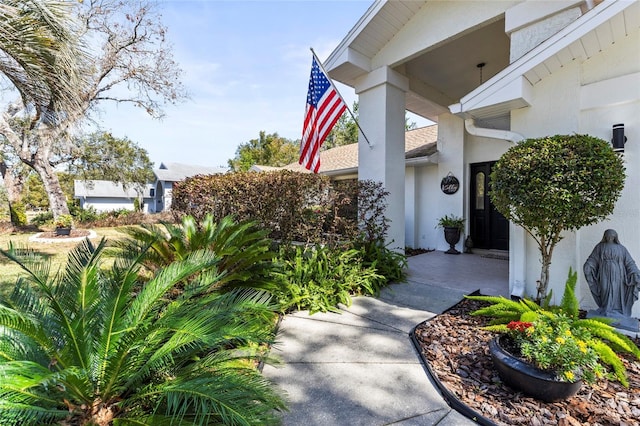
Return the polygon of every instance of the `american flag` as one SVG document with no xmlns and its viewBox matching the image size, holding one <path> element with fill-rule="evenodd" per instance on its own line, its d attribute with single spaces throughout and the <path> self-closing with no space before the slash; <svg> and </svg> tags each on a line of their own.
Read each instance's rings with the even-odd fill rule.
<svg viewBox="0 0 640 426">
<path fill-rule="evenodd" d="M 323 71 L 318 64 L 314 55 L 313 59 L 306 104 L 306 108 L 300 152 L 299 163 L 307 169 L 317 173 L 320 167 L 320 147 L 331 130 L 346 108 L 346 105 Z"/>
</svg>

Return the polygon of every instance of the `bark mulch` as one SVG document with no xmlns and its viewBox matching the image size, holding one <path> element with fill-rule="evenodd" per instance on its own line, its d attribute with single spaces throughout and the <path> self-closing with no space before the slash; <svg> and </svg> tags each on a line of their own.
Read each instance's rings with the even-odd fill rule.
<svg viewBox="0 0 640 426">
<path fill-rule="evenodd" d="M 445 398 L 451 396 L 449 403 L 463 413 L 469 415 L 477 414 L 478 423 L 501 425 L 526 425 L 533 426 L 548 425 L 571 426 L 623 426 L 640 425 L 640 362 L 629 357 L 622 359 L 627 369 L 630 385 L 627 389 L 617 382 L 603 380 L 593 385 L 584 385 L 576 396 L 562 402 L 546 403 L 526 396 L 502 384 L 494 368 L 488 348 L 488 343 L 496 334 L 481 329 L 489 320 L 484 317 L 474 317 L 468 314 L 482 306 L 482 302 L 473 301 L 465 299 L 446 312 L 417 326 L 412 337 L 435 380 L 444 388 Z"/>
</svg>

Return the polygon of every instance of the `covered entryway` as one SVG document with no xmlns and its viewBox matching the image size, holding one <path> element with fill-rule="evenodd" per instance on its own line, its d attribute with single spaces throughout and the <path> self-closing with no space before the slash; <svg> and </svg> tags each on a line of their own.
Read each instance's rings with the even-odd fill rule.
<svg viewBox="0 0 640 426">
<path fill-rule="evenodd" d="M 507 219 L 495 209 L 489 198 L 489 182 L 492 165 L 496 162 L 484 162 L 470 165 L 470 222 L 470 235 L 475 248 L 486 249 L 509 250 L 509 223 Z"/>
</svg>

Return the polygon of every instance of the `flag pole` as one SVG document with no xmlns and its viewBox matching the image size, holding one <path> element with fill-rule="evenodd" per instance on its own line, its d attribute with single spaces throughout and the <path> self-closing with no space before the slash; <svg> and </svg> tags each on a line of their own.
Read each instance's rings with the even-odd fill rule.
<svg viewBox="0 0 640 426">
<path fill-rule="evenodd" d="M 329 76 L 322 63 L 317 56 L 312 46 L 310 49 L 316 61 L 323 72 L 327 76 L 330 83 L 333 88 L 340 97 L 345 105 L 347 110 L 358 128 L 360 132 L 371 149 L 373 147 L 366 135 L 363 131 L 361 127 L 348 104 L 347 104 L 330 77 Z"/>
</svg>

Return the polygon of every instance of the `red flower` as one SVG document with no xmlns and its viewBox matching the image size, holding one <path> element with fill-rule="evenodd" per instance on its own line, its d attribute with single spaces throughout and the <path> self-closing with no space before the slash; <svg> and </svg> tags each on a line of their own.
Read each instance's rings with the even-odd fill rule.
<svg viewBox="0 0 640 426">
<path fill-rule="evenodd" d="M 528 328 L 533 327 L 533 323 L 529 322 L 515 321 L 511 321 L 511 322 L 507 324 L 507 328 L 513 330 L 520 332 L 525 332 Z"/>
</svg>

